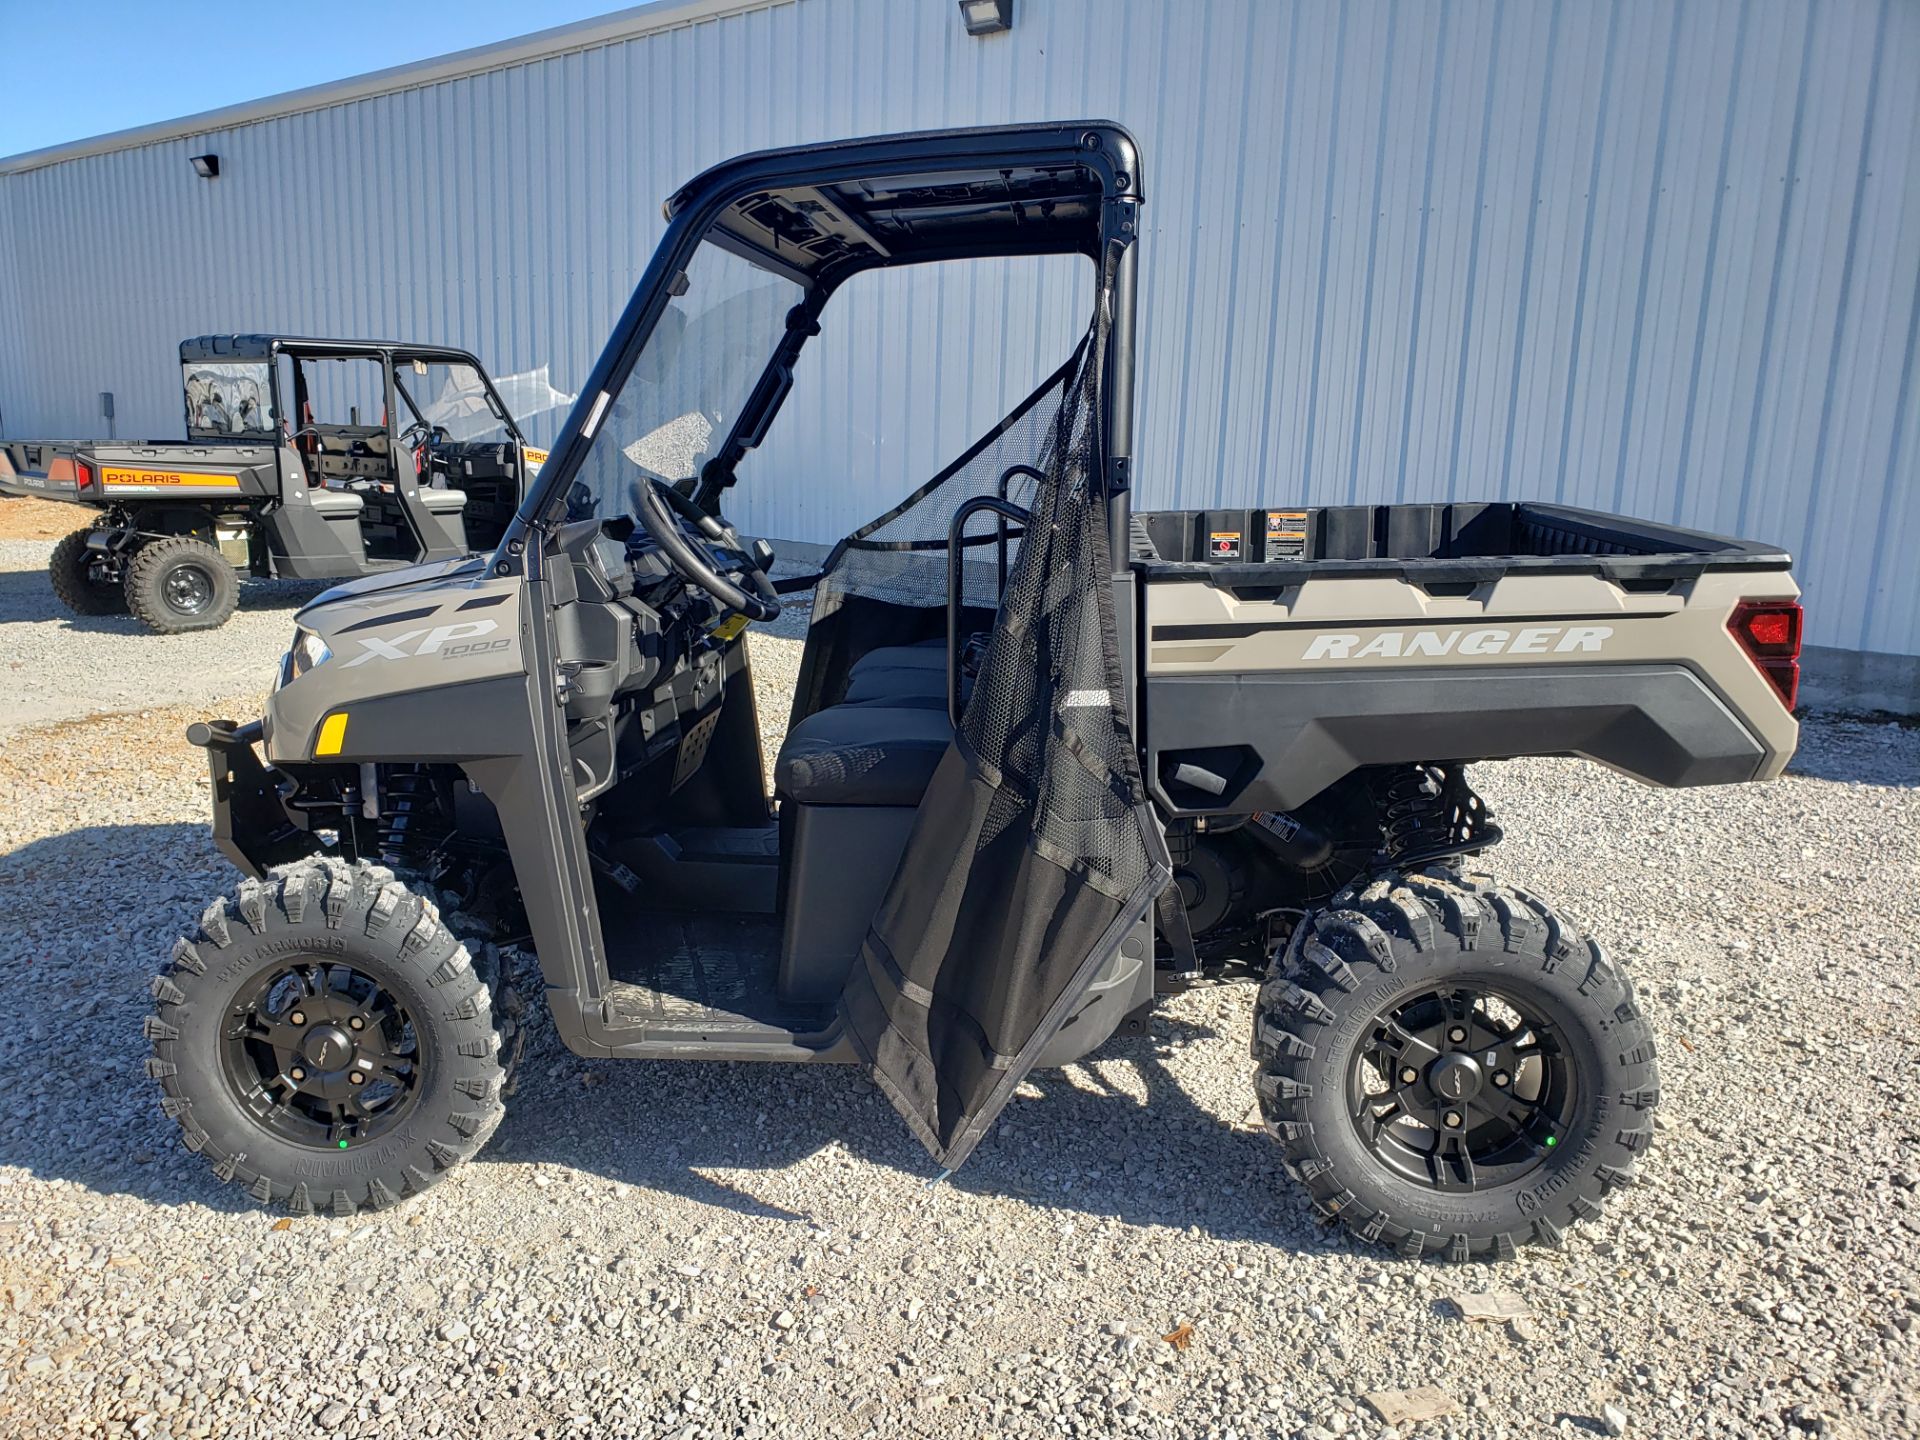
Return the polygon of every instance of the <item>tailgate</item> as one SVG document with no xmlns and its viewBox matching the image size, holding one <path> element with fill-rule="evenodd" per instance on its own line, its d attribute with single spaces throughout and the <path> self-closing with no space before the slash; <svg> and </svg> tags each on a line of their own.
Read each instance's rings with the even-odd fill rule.
<svg viewBox="0 0 1920 1440">
<path fill-rule="evenodd" d="M 71 443 L 19 441 L 0 442 L 0 492 L 12 495 L 71 501 L 79 499 L 74 460 L 74 448 Z"/>
</svg>

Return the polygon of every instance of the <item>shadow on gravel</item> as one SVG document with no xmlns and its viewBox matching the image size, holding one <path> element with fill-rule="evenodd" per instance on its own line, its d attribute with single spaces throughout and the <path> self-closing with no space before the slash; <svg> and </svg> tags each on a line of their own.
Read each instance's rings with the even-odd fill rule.
<svg viewBox="0 0 1920 1440">
<path fill-rule="evenodd" d="M 88 827 L 33 842 L 0 857 L 0 907 L 15 960 L 0 1006 L 0 1165 L 159 1205 L 199 1204 L 230 1214 L 261 1209 L 181 1148 L 144 1072 L 147 981 L 208 901 L 236 881 L 199 823 Z M 745 1215 L 799 1223 L 815 1218 L 800 1198 L 860 1186 L 850 1159 L 925 1179 L 935 1168 L 867 1077 L 852 1067 L 581 1060 L 564 1051 L 550 1032 L 538 1037 L 499 1133 L 471 1168 L 475 1179 L 497 1166 L 547 1163 L 631 1184 L 634 1217 L 645 1217 L 647 1192 L 666 1193 Z M 1173 1068 L 1193 1046 L 1245 1048 L 1245 1038 L 1160 1015 L 1146 1034 L 1118 1037 L 1070 1070 L 1039 1071 L 967 1165 L 944 1183 L 954 1191 L 1140 1224 L 1165 1224 L 1296 1248 L 1319 1244 L 1322 1231 L 1280 1172 L 1278 1150 L 1243 1111 L 1225 1120 L 1194 1102 Z M 97 918 L 77 932 L 69 883 L 81 871 L 100 881 Z M 86 1054 L 86 1072 L 43 1063 L 50 1045 Z M 473 1187 L 462 1203 L 488 1204 L 487 1191 Z"/>
<path fill-rule="evenodd" d="M 82 616 L 71 613 L 54 598 L 46 574 L 38 571 L 0 571 L 0 624 L 61 622 L 65 629 L 86 633 L 141 635 L 148 633 L 142 624 L 128 615 Z M 306 603 L 333 582 L 277 580 L 246 580 L 241 584 L 239 606 L 242 612 L 293 611 Z"/>
<path fill-rule="evenodd" d="M 783 1201 L 800 1183 L 784 1173 L 804 1165 L 812 1172 L 803 1189 L 819 1189 L 818 1164 L 843 1165 L 842 1156 L 932 1179 L 935 1168 L 866 1077 L 851 1067 L 574 1060 L 548 1054 L 533 1063 L 495 1140 L 475 1163 L 550 1163 L 757 1217 L 806 1222 L 816 1217 Z M 1139 1224 L 1192 1225 L 1216 1237 L 1303 1248 L 1320 1244 L 1321 1228 L 1283 1179 L 1277 1149 L 1255 1123 L 1230 1124 L 1192 1102 L 1166 1062 L 1189 1046 L 1245 1043 L 1203 1027 L 1155 1019 L 1153 1035 L 1116 1038 L 1070 1071 L 1038 1071 L 1031 1082 L 1041 1094 L 1018 1099 L 966 1166 L 942 1184 L 968 1195 L 1010 1197 L 1036 1206 Z M 1102 1082 L 1118 1068 L 1125 1076 L 1125 1089 Z"/>
<path fill-rule="evenodd" d="M 1789 775 L 1843 783 L 1857 783 L 1908 789 L 1920 787 L 1920 719 L 1877 714 L 1860 716 L 1824 714 L 1803 716 L 1800 744 L 1787 769 Z"/>
<path fill-rule="evenodd" d="M 242 1192 L 215 1180 L 204 1163 L 181 1148 L 144 1069 L 148 1051 L 140 1026 L 149 1006 L 147 983 L 211 897 L 232 884 L 233 873 L 213 847 L 204 824 L 176 823 L 86 827 L 31 842 L 0 856 L 0 930 L 7 942 L 6 984 L 0 986 L 0 1091 L 10 1098 L 0 1110 L 0 1165 L 18 1166 L 43 1179 L 64 1180 L 104 1195 L 123 1194 L 163 1206 L 197 1203 L 227 1213 L 258 1209 Z M 84 877 L 89 902 L 75 908 L 76 877 Z"/>
</svg>

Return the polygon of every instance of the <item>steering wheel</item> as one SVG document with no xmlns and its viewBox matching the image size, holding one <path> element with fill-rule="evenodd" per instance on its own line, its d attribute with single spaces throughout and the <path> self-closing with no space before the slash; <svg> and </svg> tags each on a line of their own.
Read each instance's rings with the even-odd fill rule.
<svg viewBox="0 0 1920 1440">
<path fill-rule="evenodd" d="M 771 621 L 782 612 L 777 595 L 761 564 L 732 527 L 704 510 L 662 478 L 642 471 L 644 482 L 636 497 L 637 518 L 657 546 L 683 578 L 700 587 L 729 610 L 744 613 L 750 620 Z M 738 560 L 738 568 L 723 574 L 705 554 L 709 546 L 726 552 Z M 736 579 L 746 582 L 744 590 Z"/>
<path fill-rule="evenodd" d="M 412 449 L 417 449 L 426 444 L 445 443 L 449 437 L 449 431 L 444 427 L 416 419 L 401 429 L 398 435 L 400 443 Z"/>
</svg>

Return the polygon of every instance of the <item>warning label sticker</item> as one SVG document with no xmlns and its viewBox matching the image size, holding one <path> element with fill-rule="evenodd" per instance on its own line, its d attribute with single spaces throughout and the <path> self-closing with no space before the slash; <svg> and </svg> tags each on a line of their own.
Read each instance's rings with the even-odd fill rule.
<svg viewBox="0 0 1920 1440">
<path fill-rule="evenodd" d="M 1239 560 L 1242 555 L 1242 531 L 1214 531 L 1209 534 L 1208 555 L 1211 560 Z"/>
<path fill-rule="evenodd" d="M 1271 510 L 1265 514 L 1263 559 L 1269 561 L 1301 558 L 1305 549 L 1307 512 L 1303 511 Z"/>
</svg>

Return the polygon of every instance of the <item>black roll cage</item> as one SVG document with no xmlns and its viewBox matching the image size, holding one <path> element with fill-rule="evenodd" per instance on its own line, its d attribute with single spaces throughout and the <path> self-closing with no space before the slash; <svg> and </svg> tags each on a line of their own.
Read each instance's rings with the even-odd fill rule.
<svg viewBox="0 0 1920 1440">
<path fill-rule="evenodd" d="M 1101 288 L 1096 300 L 1112 306 L 1099 449 L 1107 468 L 1111 552 L 1122 565 L 1128 552 L 1137 214 L 1143 191 L 1138 147 L 1126 129 L 1108 120 L 921 132 L 753 153 L 709 169 L 676 192 L 663 207 L 669 226 L 552 447 L 550 456 L 491 560 L 492 574 L 539 573 L 541 546 L 529 540 L 555 525 L 602 418 L 628 378 L 700 243 L 708 239 L 800 284 L 805 292 L 727 435 L 703 469 L 693 498 L 712 514 L 743 455 L 763 438 L 792 384 L 793 367 L 835 288 L 866 269 L 958 259 L 1077 253 L 1093 259 Z"/>
<path fill-rule="evenodd" d="M 183 341 L 178 349 L 181 365 L 266 363 L 276 414 L 299 414 L 300 397 L 290 397 L 293 409 L 283 408 L 279 394 L 279 368 L 275 362 L 283 354 L 293 359 L 377 359 L 383 363 L 383 387 L 388 414 L 394 417 L 395 366 L 417 362 L 467 366 L 480 378 L 489 404 L 518 445 L 525 439 L 494 386 L 490 374 L 476 355 L 456 347 L 387 341 L 359 341 L 261 334 L 200 336 Z M 403 397 L 417 419 L 423 419 L 410 394 Z M 191 430 L 191 411 L 186 417 Z"/>
</svg>

